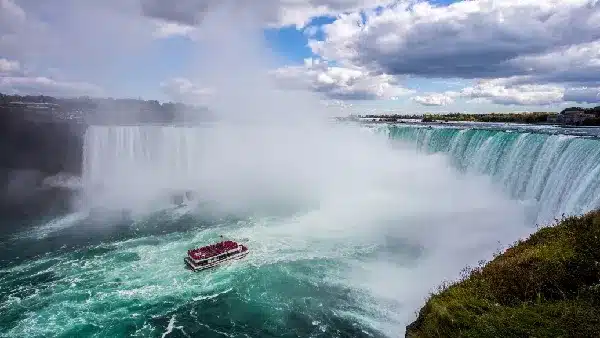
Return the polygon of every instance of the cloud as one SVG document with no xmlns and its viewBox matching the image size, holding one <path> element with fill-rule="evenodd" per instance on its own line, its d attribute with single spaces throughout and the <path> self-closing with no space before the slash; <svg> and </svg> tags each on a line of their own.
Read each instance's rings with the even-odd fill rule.
<svg viewBox="0 0 600 338">
<path fill-rule="evenodd" d="M 195 28 L 191 26 L 185 25 L 169 22 L 156 22 L 156 29 L 153 33 L 153 36 L 157 38 L 166 38 L 174 36 L 189 36 L 195 32 Z"/>
<path fill-rule="evenodd" d="M 520 85 L 507 85 L 503 83 L 503 79 L 498 79 L 489 81 L 482 81 L 474 86 L 462 89 L 459 95 L 463 97 L 474 99 L 485 99 L 493 103 L 505 105 L 545 105 L 563 102 L 564 92 L 564 88 L 556 85 L 536 85 L 532 84 Z"/>
<path fill-rule="evenodd" d="M 213 90 L 209 88 L 200 87 L 191 82 L 189 79 L 179 77 L 170 79 L 161 83 L 160 86 L 164 93 L 174 101 L 179 102 L 184 102 L 192 104 L 200 104 L 205 103 L 206 99 L 213 94 Z"/>
<path fill-rule="evenodd" d="M 219 1 L 211 0 L 180 0 L 168 1 L 168 2 L 160 0 L 140 0 L 141 12 L 146 16 L 171 22 L 187 26 L 195 26 L 200 24 L 206 12 L 211 8 L 216 7 Z"/>
<path fill-rule="evenodd" d="M 413 96 L 412 100 L 422 105 L 427 106 L 442 106 L 450 104 L 454 102 L 454 100 L 451 95 L 447 94 L 439 93 L 431 93 L 421 96 Z"/>
<path fill-rule="evenodd" d="M 90 81 L 74 81 L 75 78 L 87 78 L 89 74 L 97 75 L 101 72 L 110 70 L 109 65 L 125 55 L 143 41 L 143 36 L 148 35 L 148 41 L 152 39 L 148 34 L 150 23 L 146 24 L 139 20 L 130 21 L 131 6 L 112 0 L 107 0 L 100 3 L 87 1 L 57 0 L 51 3 L 31 0 L 0 0 L 0 50 L 3 58 L 0 62 L 0 92 L 22 94 L 39 94 L 59 96 L 102 95 L 103 89 Z"/>
<path fill-rule="evenodd" d="M 17 61 L 12 61 L 4 58 L 0 58 L 0 75 L 13 73 L 19 71 L 20 69 L 20 63 Z"/>
<path fill-rule="evenodd" d="M 10 0 L 0 0 L 0 49 L 3 57 L 19 61 L 21 65 L 40 70 L 50 67 L 60 68 L 71 75 L 88 71 L 92 68 L 109 67 L 124 58 L 129 58 L 137 53 L 141 55 L 154 40 L 152 33 L 156 26 L 155 22 L 140 15 L 138 0 L 111 0 L 95 1 L 57 0 L 50 2 L 42 2 L 35 0 L 22 0 L 18 2 Z"/>
<path fill-rule="evenodd" d="M 579 103 L 600 104 L 600 86 L 595 87 L 587 87 L 569 88 L 565 90 L 564 96 L 564 100 L 567 101 Z"/>
<path fill-rule="evenodd" d="M 0 92 L 3 93 L 27 95 L 49 95 L 61 97 L 76 96 L 95 96 L 103 94 L 103 89 L 96 85 L 85 82 L 78 82 L 59 80 L 43 76 L 33 76 L 25 69 L 23 69 L 18 61 L 10 60 L 4 58 L 0 58 Z M 61 73 L 55 69 L 48 72 Z"/>
<path fill-rule="evenodd" d="M 350 68 L 330 65 L 326 62 L 316 59 L 306 59 L 304 65 L 300 66 L 289 66 L 280 68 L 273 72 L 276 79 L 289 88 L 300 89 L 308 89 L 322 93 L 327 97 L 331 99 L 358 100 L 381 99 L 392 99 L 413 93 L 414 92 L 399 85 L 395 77 L 384 74 L 372 74 L 365 69 L 357 68 Z"/>
<path fill-rule="evenodd" d="M 228 6 L 229 11 L 247 14 L 248 12 L 252 12 L 256 19 L 268 26 L 279 27 L 294 25 L 300 28 L 306 26 L 313 18 L 321 16 L 334 16 L 338 14 L 368 8 L 373 8 L 393 2 L 392 0 L 277 0 L 246 1 L 242 0 L 235 1 L 211 0 L 177 0 L 173 1 L 151 0 L 140 0 L 141 12 L 146 16 L 188 26 L 197 26 L 202 22 L 207 12 L 211 10 L 217 10 L 222 6 Z"/>
<path fill-rule="evenodd" d="M 542 55 L 523 56 L 516 59 L 512 62 L 519 67 L 527 71 L 527 75 L 518 76 L 512 77 L 512 82 L 516 84 L 521 83 L 533 83 L 537 82 L 552 83 L 564 83 L 579 86 L 586 86 L 598 84 L 600 76 L 600 41 L 581 44 L 568 47 Z"/>
<path fill-rule="evenodd" d="M 24 21 L 26 16 L 22 8 L 16 4 L 13 0 L 0 0 L 0 18 L 3 20 L 0 20 L 0 28 L 6 32 L 15 30 L 20 24 L 20 22 Z"/>
<path fill-rule="evenodd" d="M 211 91 L 194 83 L 211 84 L 203 79 L 189 80 L 207 73 L 194 68 L 220 69 L 215 74 L 236 74 L 240 90 L 245 90 L 265 67 L 250 68 L 266 59 L 242 54 L 249 48 L 259 49 L 257 40 L 238 39 L 232 43 L 225 31 L 229 26 L 245 24 L 235 20 L 236 15 L 253 17 L 258 25 L 280 27 L 293 24 L 302 29 L 315 56 L 303 65 L 282 67 L 270 73 L 282 87 L 315 91 L 332 100 L 366 100 L 391 99 L 416 93 L 404 86 L 412 77 L 451 81 L 466 79 L 463 83 L 476 83 L 461 90 L 430 82 L 427 91 L 412 97 L 412 101 L 424 105 L 449 105 L 462 98 L 511 105 L 555 104 L 561 100 L 586 103 L 597 103 L 600 68 L 600 1 L 586 0 L 480 0 L 462 1 L 447 5 L 436 5 L 418 0 L 260 0 L 176 0 L 171 2 L 155 0 L 57 0 L 50 2 L 35 0 L 0 0 L 0 73 L 3 90 L 40 92 L 43 88 L 59 93 L 97 93 L 101 88 L 117 88 L 110 83 L 120 81 L 132 62 L 155 62 L 157 51 L 163 52 L 159 39 L 176 36 L 197 37 L 204 33 L 233 47 L 223 47 L 223 53 L 208 52 L 197 39 L 192 39 L 192 58 L 201 61 L 185 69 L 186 78 L 174 77 L 160 84 L 162 91 L 170 98 L 178 101 L 199 102 L 211 95 Z M 208 31 L 199 26 L 209 9 L 221 9 L 229 20 L 221 20 Z M 320 25 L 311 19 L 324 15 L 331 15 L 332 24 Z M 172 74 L 159 74 L 152 83 L 169 78 Z M 169 72 L 168 67 L 155 67 L 158 72 Z"/>
<path fill-rule="evenodd" d="M 19 58 L 27 54 L 27 51 L 31 51 L 32 44 L 37 44 L 37 36 L 43 36 L 43 28 L 37 21 L 30 18 L 22 7 L 12 0 L 0 0 L 0 50 L 3 57 L 7 57 L 13 59 Z"/>
<path fill-rule="evenodd" d="M 389 74 L 405 74 L 427 77 L 465 78 L 469 79 L 520 76 L 545 76 L 559 78 L 578 77 L 586 73 L 586 67 L 597 67 L 597 64 L 585 64 L 591 54 L 597 53 L 596 44 L 600 38 L 600 2 L 596 0 L 473 0 L 457 2 L 447 6 L 433 5 L 423 1 L 399 4 L 377 11 L 356 12 L 341 16 L 334 22 L 323 27 L 325 37 L 323 41 L 311 40 L 310 45 L 314 53 L 330 60 L 361 66 Z M 568 55 L 569 62 L 562 58 L 563 54 Z M 579 62 L 583 67 L 574 67 Z M 584 46 L 589 46 L 586 52 Z"/>
<path fill-rule="evenodd" d="M 462 98 L 471 103 L 478 103 L 487 102 L 502 105 L 518 105 L 541 106 L 551 105 L 569 102 L 591 104 L 596 104 L 600 103 L 600 86 L 584 87 L 570 87 L 558 84 L 516 84 L 522 79 L 508 78 L 501 78 L 489 80 L 480 80 L 475 85 L 463 88 L 459 91 L 448 91 L 441 93 L 432 93 L 427 95 L 412 97 L 413 101 L 429 106 L 436 106 L 450 104 L 457 98 Z"/>
<path fill-rule="evenodd" d="M 101 1 L 57 0 L 50 2 L 42 2 L 35 0 L 0 0 L 0 56 L 14 62 L 18 62 L 20 69 L 18 73 L 10 72 L 10 77 L 2 79 L 2 91 L 39 93 L 42 89 L 57 95 L 78 95 L 97 94 L 101 92 L 97 83 L 102 83 L 101 87 L 111 88 L 114 83 L 122 81 L 125 65 L 133 60 L 142 60 L 147 57 L 154 39 L 153 33 L 157 23 L 140 15 L 138 0 L 105 0 Z"/>
</svg>

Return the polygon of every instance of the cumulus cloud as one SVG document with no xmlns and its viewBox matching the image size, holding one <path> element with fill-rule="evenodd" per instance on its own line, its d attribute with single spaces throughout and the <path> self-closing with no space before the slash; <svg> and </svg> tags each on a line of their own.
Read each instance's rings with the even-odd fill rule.
<svg viewBox="0 0 600 338">
<path fill-rule="evenodd" d="M 206 12 L 211 8 L 217 5 L 220 1 L 210 0 L 199 1 L 189 0 L 177 0 L 173 1 L 151 0 L 140 0 L 142 14 L 153 18 L 162 19 L 169 22 L 173 22 L 189 26 L 194 26 L 199 24 L 202 20 Z"/>
<path fill-rule="evenodd" d="M 152 34 L 157 38 L 166 38 L 174 36 L 189 36 L 196 31 L 194 27 L 187 25 L 169 22 L 156 22 L 156 29 Z"/>
<path fill-rule="evenodd" d="M 486 99 L 491 102 L 504 105 L 545 105 L 562 102 L 564 94 L 564 88 L 554 85 L 534 85 L 530 84 L 522 85 L 507 85 L 501 80 L 482 81 L 474 86 L 465 88 L 460 92 L 460 96 L 473 99 Z"/>
<path fill-rule="evenodd" d="M 304 65 L 300 66 L 289 66 L 277 69 L 273 74 L 275 78 L 290 88 L 308 89 L 325 94 L 325 96 L 331 99 L 347 99 L 354 100 L 377 99 L 392 99 L 413 93 L 413 91 L 402 87 L 394 76 L 383 74 L 373 74 L 364 69 L 335 66 L 331 66 L 327 62 L 317 59 L 306 59 Z"/>
<path fill-rule="evenodd" d="M 154 39 L 152 33 L 157 23 L 140 15 L 138 1 L 126 0 L 82 1 L 76 0 L 57 0 L 50 2 L 31 0 L 0 0 L 0 49 L 3 57 L 20 61 L 22 66 L 42 69 L 50 67 L 60 68 L 67 73 L 81 73 L 93 67 L 107 67 L 125 57 L 130 57 L 137 54 L 141 55 Z"/>
<path fill-rule="evenodd" d="M 512 82 L 516 84 L 521 83 L 533 83 L 537 82 L 556 83 L 564 83 L 576 86 L 583 86 L 598 85 L 600 77 L 600 40 L 595 42 L 579 44 L 560 49 L 543 55 L 536 55 L 524 56 L 514 59 L 513 64 L 526 71 L 528 75 L 524 75 L 512 77 Z"/>
<path fill-rule="evenodd" d="M 0 58 L 0 75 L 13 73 L 16 72 L 20 70 L 20 63 L 17 61 L 12 61 L 4 58 Z"/>
<path fill-rule="evenodd" d="M 564 100 L 567 101 L 579 103 L 600 104 L 600 86 L 595 87 L 583 87 L 569 88 L 565 90 L 564 96 Z"/>
<path fill-rule="evenodd" d="M 32 4 L 26 0 L 17 3 L 11 0 L 0 0 L 0 52 L 10 58 L 0 58 L 0 92 L 15 94 L 39 94 L 61 96 L 99 95 L 104 92 L 99 86 L 86 82 L 71 81 L 33 74 L 36 67 L 26 67 L 19 59 L 36 65 L 36 59 L 41 60 L 51 57 L 53 51 L 58 51 L 58 46 L 52 44 L 58 40 L 53 38 L 49 28 L 34 16 L 28 14 L 24 6 Z M 45 73 L 52 73 L 56 70 L 48 66 Z"/>
<path fill-rule="evenodd" d="M 32 45 L 36 45 L 38 41 L 36 37 L 44 35 L 43 28 L 39 22 L 29 17 L 22 7 L 12 0 L 0 0 L 0 49 L 2 56 L 14 59 L 19 58 L 27 54 L 28 48 L 30 52 Z"/>
<path fill-rule="evenodd" d="M 427 106 L 444 106 L 450 104 L 454 102 L 453 95 L 446 93 L 430 93 L 425 95 L 415 96 L 411 99 L 414 101 L 422 105 Z"/>
<path fill-rule="evenodd" d="M 50 2 L 42 2 L 35 0 L 0 0 L 0 50 L 1 56 L 19 64 L 19 72 L 12 71 L 9 77 L 2 78 L 2 91 L 24 93 L 43 93 L 50 95 L 90 95 L 100 93 L 99 87 L 92 83 L 97 83 L 98 78 L 103 78 L 108 82 L 122 81 L 114 75 L 110 80 L 111 74 L 121 75 L 113 68 L 123 60 L 144 56 L 146 49 L 154 39 L 151 33 L 156 23 L 139 15 L 139 5 L 137 0 L 108 0 L 100 1 L 58 0 Z M 60 76 L 56 78 L 55 69 L 60 69 Z M 86 79 L 81 81 L 72 79 Z"/>
<path fill-rule="evenodd" d="M 6 32 L 13 31 L 19 27 L 20 23 L 25 20 L 26 15 L 22 8 L 16 4 L 13 0 L 0 0 L 0 18 L 3 20 L 0 20 L 0 29 Z"/>
<path fill-rule="evenodd" d="M 145 58 L 144 53 L 156 38 L 164 38 L 172 36 L 191 36 L 198 33 L 198 26 L 208 9 L 222 9 L 224 5 L 242 15 L 249 11 L 264 25 L 282 26 L 296 24 L 303 27 L 312 17 L 325 14 L 334 15 L 342 11 L 350 11 L 382 4 L 388 0 L 311 0 L 307 1 L 285 0 L 247 1 L 183 0 L 169 2 L 150 0 L 107 0 L 103 1 L 57 0 L 51 3 L 34 0 L 0 0 L 0 48 L 2 56 L 17 62 L 31 74 L 44 78 L 50 78 L 47 69 L 60 68 L 66 78 L 84 78 L 95 75 L 102 69 L 108 78 L 112 65 L 126 59 Z M 177 79 L 160 85 L 171 94 L 188 91 L 197 92 Z M 224 20 L 223 26 L 233 24 Z"/>
<path fill-rule="evenodd" d="M 185 102 L 193 104 L 201 104 L 205 102 L 207 98 L 211 96 L 214 92 L 214 90 L 210 88 L 200 87 L 188 79 L 179 77 L 177 78 L 173 78 L 163 82 L 160 85 L 164 93 L 176 102 Z"/>
<path fill-rule="evenodd" d="M 340 13 L 359 10 L 366 8 L 372 8 L 394 2 L 390 0 L 268 0 L 255 1 L 251 0 L 226 1 L 220 0 L 176 0 L 172 1 L 152 0 L 140 0 L 142 14 L 149 17 L 174 22 L 188 26 L 195 26 L 201 23 L 208 11 L 217 9 L 221 6 L 228 6 L 230 11 L 251 12 L 255 17 L 266 25 L 277 27 L 293 25 L 304 27 L 312 18 L 320 16 L 334 16 Z"/>
<path fill-rule="evenodd" d="M 466 87 L 459 91 L 448 91 L 441 93 L 433 93 L 422 96 L 414 96 L 412 100 L 426 106 L 438 106 L 450 104 L 457 98 L 463 98 L 472 103 L 478 103 L 485 102 L 503 105 L 519 105 L 540 106 L 551 105 L 566 102 L 571 102 L 583 104 L 596 104 L 600 103 L 600 86 L 588 87 L 568 87 L 558 84 L 514 84 L 522 79 L 506 78 L 489 80 L 481 80 L 472 86 Z"/>
<path fill-rule="evenodd" d="M 583 62 L 595 51 L 593 47 L 586 52 L 578 52 L 573 46 L 594 43 L 600 39 L 600 2 L 593 0 L 474 0 L 457 2 L 448 6 L 436 5 L 421 1 L 389 6 L 380 11 L 367 11 L 364 15 L 357 12 L 340 16 L 338 20 L 324 27 L 325 40 L 311 40 L 310 45 L 314 53 L 330 60 L 337 60 L 392 74 L 408 74 L 426 77 L 474 78 L 494 78 L 521 75 L 537 75 L 541 73 L 553 73 L 557 65 L 567 66 L 564 60 L 547 56 L 553 53 L 560 55 L 569 54 L 572 62 L 579 59 Z M 566 76 L 573 68 L 563 68 L 560 76 Z M 543 59 L 546 63 L 542 65 L 534 61 Z"/>
<path fill-rule="evenodd" d="M 234 15 L 251 15 L 260 25 L 281 27 L 294 24 L 303 31 L 315 56 L 303 65 L 282 67 L 271 73 L 284 87 L 314 90 L 331 99 L 342 100 L 391 99 L 415 93 L 401 85 L 408 77 L 476 80 L 475 84 L 454 92 L 420 93 L 411 99 L 422 105 L 450 105 L 460 98 L 512 105 L 554 104 L 562 100 L 586 103 L 598 102 L 600 63 L 600 0 L 463 0 L 446 6 L 420 0 L 187 0 L 162 1 L 158 0 L 57 0 L 50 2 L 35 0 L 0 0 L 0 73 L 3 91 L 12 83 L 14 91 L 37 90 L 53 87 L 55 92 L 94 92 L 100 89 L 91 83 L 101 83 L 105 89 L 109 84 L 95 81 L 98 74 L 118 82 L 128 61 L 143 60 L 156 51 L 154 43 L 159 39 L 175 36 L 197 36 L 208 9 L 223 9 L 231 20 L 217 20 L 222 27 L 239 24 Z M 159 85 L 171 99 L 190 102 L 210 96 L 211 91 L 188 80 L 194 75 L 185 75 L 189 78 L 173 78 Z M 228 68 L 244 61 L 235 48 L 231 48 L 233 61 L 223 62 L 222 58 L 202 62 L 212 68 L 213 64 L 235 74 L 240 72 Z M 323 15 L 331 15 L 334 22 L 320 27 L 310 19 Z M 50 73 L 51 68 L 61 69 L 60 77 Z M 112 64 L 120 64 L 121 68 L 112 68 Z"/>
</svg>

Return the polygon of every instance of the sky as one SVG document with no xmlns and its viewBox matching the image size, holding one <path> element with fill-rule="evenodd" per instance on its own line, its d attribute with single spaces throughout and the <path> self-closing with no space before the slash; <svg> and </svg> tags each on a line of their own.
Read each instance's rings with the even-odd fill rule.
<svg viewBox="0 0 600 338">
<path fill-rule="evenodd" d="M 355 113 L 559 111 L 566 107 L 600 105 L 600 0 L 434 0 L 253 0 L 0 0 L 0 93 L 155 99 L 162 102 L 171 101 L 200 104 L 216 90 L 210 80 L 225 76 L 235 79 L 263 74 L 280 90 L 299 90 L 312 92 L 323 101 Z"/>
</svg>

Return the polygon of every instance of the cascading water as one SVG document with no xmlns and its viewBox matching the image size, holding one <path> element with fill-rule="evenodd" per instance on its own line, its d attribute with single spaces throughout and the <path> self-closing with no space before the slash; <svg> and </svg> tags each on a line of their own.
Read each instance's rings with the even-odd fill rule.
<svg viewBox="0 0 600 338">
<path fill-rule="evenodd" d="M 429 292 L 443 280 L 455 278 L 464 266 L 490 257 L 496 250 L 534 231 L 533 222 L 526 219 L 523 200 L 534 204 L 536 220 L 550 219 L 563 213 L 580 213 L 598 206 L 600 150 L 596 139 L 559 135 L 510 132 L 499 130 L 381 126 L 374 128 L 306 126 L 222 125 L 215 124 L 199 126 L 91 126 L 85 137 L 82 211 L 2 241 L 0 280 L 0 336 L 40 336 L 77 335 L 120 336 L 221 335 L 334 336 L 400 336 Z M 210 272 L 193 274 L 183 268 L 182 255 L 187 249 L 216 240 L 220 234 L 245 241 L 252 251 L 246 259 Z M 134 220 L 87 222 L 86 210 L 126 209 L 141 212 Z M 182 191 L 194 191 L 197 201 L 210 201 L 209 206 L 175 206 L 170 197 Z"/>
<path fill-rule="evenodd" d="M 171 335 L 221 336 L 226 335 L 393 337 L 400 336 L 429 292 L 444 280 L 457 277 L 462 267 L 490 257 L 495 251 L 534 230 L 525 223 L 522 206 L 498 192 L 483 178 L 465 178 L 446 165 L 445 156 L 424 156 L 409 148 L 391 146 L 387 138 L 354 126 L 290 125 L 214 125 L 198 126 L 92 126 L 86 134 L 85 150 L 83 215 L 87 209 L 127 209 L 141 212 L 131 221 L 89 223 L 86 217 L 72 216 L 27 233 L 20 233 L 0 248 L 6 266 L 0 270 L 0 336 L 47 336 L 74 335 L 167 337 Z M 246 242 L 252 253 L 244 260 L 202 274 L 186 271 L 182 259 L 187 249 L 214 241 L 221 235 Z M 173 206 L 168 195 L 180 189 L 194 190 L 199 200 L 210 202 L 208 206 Z"/>
<path fill-rule="evenodd" d="M 206 134 L 198 131 L 201 127 L 148 126 L 143 127 L 129 126 L 91 126 L 86 133 L 84 144 L 83 178 L 84 194 L 84 206 L 89 208 L 100 207 L 112 209 L 126 209 L 146 206 L 150 207 L 166 203 L 175 194 L 194 189 L 198 186 L 197 178 L 202 165 L 200 158 L 203 145 L 208 144 L 204 138 Z"/>
<path fill-rule="evenodd" d="M 463 267 L 491 257 L 496 250 L 535 230 L 524 219 L 523 206 L 499 192 L 484 177 L 459 175 L 441 155 L 425 156 L 403 147 L 391 148 L 387 138 L 352 127 L 327 128 L 317 122 L 322 111 L 312 95 L 283 94 L 266 74 L 272 65 L 262 47 L 263 27 L 251 17 L 258 2 L 220 1 L 206 8 L 199 30 L 206 33 L 195 44 L 202 67 L 191 80 L 216 89 L 208 104 L 228 125 L 192 126 L 91 126 L 85 136 L 82 211 L 0 240 L 0 337 L 92 336 L 101 337 L 157 337 L 188 336 L 211 337 L 399 337 L 431 291 L 445 279 L 456 278 Z M 568 140 L 537 141 L 537 155 L 528 157 L 530 135 L 487 136 L 479 132 L 454 130 L 447 135 L 413 129 L 393 129 L 386 131 L 398 139 L 415 140 L 436 152 L 451 152 L 455 166 L 463 172 L 488 173 L 499 183 L 505 182 L 513 196 L 538 199 L 549 215 L 563 207 L 575 209 L 596 204 L 595 192 L 584 188 L 597 186 L 592 159 L 584 158 L 579 172 L 574 162 L 585 153 Z M 245 242 L 251 251 L 246 259 L 203 273 L 192 273 L 184 268 L 183 257 L 187 249 L 216 241 L 221 235 Z M 87 211 L 101 212 L 112 209 L 140 212 L 132 219 L 89 221 Z M 201 206 L 173 206 L 171 196 L 193 190 Z"/>
<path fill-rule="evenodd" d="M 600 207 L 600 140 L 596 138 L 528 132 L 516 132 L 500 130 L 470 128 L 466 129 L 443 127 L 391 126 L 386 131 L 390 138 L 415 143 L 419 151 L 430 154 L 437 153 L 446 153 L 454 167 L 468 175 L 487 175 L 512 198 L 535 203 L 535 222 L 546 223 L 562 215 L 576 215 Z"/>
</svg>

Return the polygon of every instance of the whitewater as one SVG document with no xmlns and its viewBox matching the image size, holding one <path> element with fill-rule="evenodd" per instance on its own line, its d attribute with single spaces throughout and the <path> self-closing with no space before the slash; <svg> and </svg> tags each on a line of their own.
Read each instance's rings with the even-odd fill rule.
<svg viewBox="0 0 600 338">
<path fill-rule="evenodd" d="M 577 214 L 598 207 L 599 140 L 577 135 L 550 135 L 542 132 L 462 127 L 448 128 L 322 123 L 332 110 L 324 109 L 317 94 L 284 89 L 267 74 L 283 61 L 275 59 L 264 40 L 264 22 L 255 2 L 226 1 L 210 2 L 203 10 L 193 45 L 187 50 L 185 76 L 192 82 L 211 89 L 209 97 L 199 94 L 192 98 L 220 118 L 218 123 L 200 123 L 187 114 L 182 125 L 91 125 L 84 134 L 82 173 L 73 184 L 72 212 L 60 217 L 47 217 L 28 224 L 2 224 L 9 231 L 0 233 L 0 337 L 400 337 L 432 291 L 444 281 L 458 278 L 463 267 L 475 265 L 536 230 L 536 224 L 569 213 Z M 207 271 L 194 273 L 186 269 L 183 260 L 187 250 L 219 240 L 221 235 L 248 245 L 250 253 L 245 259 Z"/>
<path fill-rule="evenodd" d="M 277 125 L 213 125 L 193 126 L 91 126 L 85 137 L 82 187 L 70 215 L 32 225 L 1 238 L 0 303 L 0 335 L 7 337 L 85 336 L 320 337 L 400 337 L 430 292 L 444 281 L 457 278 L 462 267 L 474 265 L 536 230 L 535 224 L 568 213 L 578 214 L 598 206 L 598 139 L 585 137 L 471 128 L 425 128 L 418 126 L 361 126 L 332 124 L 326 127 Z M 185 269 L 183 261 L 185 250 L 218 240 L 220 235 L 245 242 L 252 252 L 246 259 L 205 272 L 193 273 Z M 180 204 L 171 198 L 183 190 L 195 193 Z"/>
<path fill-rule="evenodd" d="M 435 128 L 427 127 L 392 127 L 385 130 L 392 139 L 406 140 L 414 143 L 419 151 L 428 154 L 442 153 L 447 155 L 452 166 L 464 174 L 471 176 L 485 176 L 508 196 L 529 205 L 529 219 L 539 224 L 547 224 L 556 218 L 581 214 L 594 209 L 600 206 L 600 148 L 596 134 L 580 132 L 581 136 L 570 133 L 557 133 L 556 129 L 548 127 L 522 130 L 517 132 L 500 128 L 456 128 L 439 126 Z"/>
</svg>

